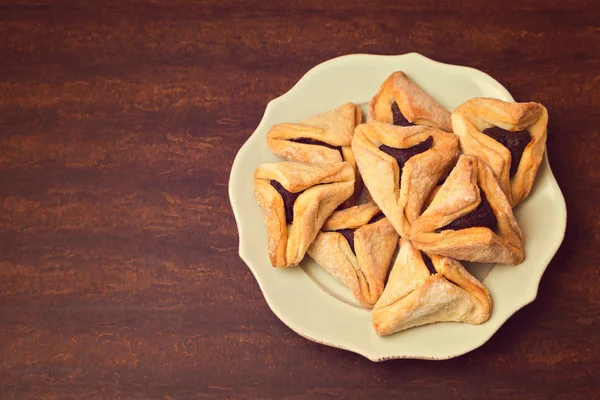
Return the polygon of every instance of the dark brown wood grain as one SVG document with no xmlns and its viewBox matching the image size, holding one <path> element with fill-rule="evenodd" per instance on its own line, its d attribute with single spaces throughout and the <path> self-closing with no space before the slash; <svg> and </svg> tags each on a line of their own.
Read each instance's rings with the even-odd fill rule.
<svg viewBox="0 0 600 400">
<path fill-rule="evenodd" d="M 600 6 L 597 1 L 521 0 L 508 3 L 485 0 L 443 0 L 367 2 L 351 1 L 256 2 L 171 0 L 135 1 L 0 1 L 0 397 L 8 399 L 193 398 L 457 398 L 600 399 Z M 327 59 L 350 53 L 397 54 L 416 51 L 439 61 L 472 66 L 495 76 L 518 99 L 543 102 L 550 111 L 548 149 L 550 162 L 568 203 L 568 225 L 565 241 L 544 275 L 537 300 L 510 319 L 484 347 L 456 359 L 439 362 L 400 360 L 375 364 L 355 354 L 315 344 L 293 333 L 271 313 L 250 271 L 238 257 L 236 225 L 228 202 L 228 178 L 234 155 L 256 127 L 269 100 L 283 94 L 310 68 Z"/>
</svg>

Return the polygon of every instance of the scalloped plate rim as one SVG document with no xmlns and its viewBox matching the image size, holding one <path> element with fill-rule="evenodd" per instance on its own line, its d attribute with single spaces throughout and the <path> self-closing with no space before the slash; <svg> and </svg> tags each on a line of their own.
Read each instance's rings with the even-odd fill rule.
<svg viewBox="0 0 600 400">
<path fill-rule="evenodd" d="M 445 63 L 431 59 L 417 52 L 405 53 L 407 54 L 395 55 L 365 54 L 361 53 L 344 55 L 321 62 L 310 69 L 285 93 L 269 101 L 259 124 L 238 151 L 232 165 L 228 186 L 228 194 L 239 236 L 238 247 L 239 258 L 249 267 L 271 311 L 289 328 L 300 336 L 317 343 L 352 352 L 360 355 L 374 362 L 399 359 L 444 360 L 461 356 L 482 346 L 517 312 L 533 302 L 537 296 L 542 277 L 564 240 L 567 219 L 566 204 L 563 195 L 551 169 L 546 150 L 543 159 L 550 181 L 555 187 L 559 196 L 562 226 L 560 240 L 547 253 L 547 261 L 542 262 L 545 266 L 539 270 L 539 274 L 535 278 L 535 285 L 532 285 L 531 294 L 523 300 L 510 312 L 504 315 L 505 317 L 494 330 L 490 330 L 488 335 L 483 335 L 477 343 L 470 342 L 467 350 L 441 357 L 425 356 L 408 356 L 400 354 L 392 354 L 388 356 L 375 356 L 365 351 L 329 342 L 311 337 L 301 330 L 280 311 L 271 297 L 256 269 L 243 253 L 242 246 L 244 239 L 244 230 L 240 222 L 239 212 L 234 200 L 236 196 L 236 187 L 233 183 L 241 162 L 253 141 L 258 140 L 262 128 L 276 104 L 299 89 L 303 83 L 320 70 L 336 62 L 366 57 L 371 58 L 406 58 L 411 57 L 426 62 L 436 64 L 441 67 L 467 70 L 484 78 L 509 98 L 514 99 L 506 88 L 488 74 L 472 67 Z"/>
</svg>

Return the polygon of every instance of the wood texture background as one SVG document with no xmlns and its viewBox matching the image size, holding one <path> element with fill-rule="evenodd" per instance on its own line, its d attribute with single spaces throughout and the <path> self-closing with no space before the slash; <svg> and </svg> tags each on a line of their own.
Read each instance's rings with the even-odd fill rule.
<svg viewBox="0 0 600 400">
<path fill-rule="evenodd" d="M 590 399 L 600 397 L 600 4 L 596 1 L 521 0 L 509 3 L 484 0 L 440 0 L 372 2 L 307 0 L 276 5 L 262 2 L 168 0 L 140 1 L 0 1 L 0 397 L 4 399 L 209 398 L 462 398 Z M 397 54 L 416 51 L 439 61 L 472 66 L 491 74 L 508 88 L 517 100 L 538 100 L 550 109 L 548 156 L 569 208 L 566 239 L 543 278 L 537 300 L 510 319 L 487 344 L 466 356 L 443 362 L 401 360 L 376 364 L 351 353 L 315 344 L 298 336 L 280 322 L 269 309 L 251 273 L 237 255 L 237 233 L 227 194 L 228 175 L 236 152 L 256 127 L 269 100 L 286 92 L 311 67 L 332 57 L 352 53 Z"/>
</svg>

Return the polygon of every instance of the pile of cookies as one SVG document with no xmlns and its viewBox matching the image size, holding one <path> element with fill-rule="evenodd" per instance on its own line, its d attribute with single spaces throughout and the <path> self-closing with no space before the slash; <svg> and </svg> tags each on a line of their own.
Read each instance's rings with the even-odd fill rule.
<svg viewBox="0 0 600 400">
<path fill-rule="evenodd" d="M 459 260 L 516 265 L 524 259 L 522 235 L 512 210 L 529 195 L 543 155 L 547 132 L 548 113 L 544 106 L 535 102 L 519 103 L 486 98 L 473 98 L 450 113 L 400 70 L 387 78 L 371 100 L 366 124 L 359 106 L 349 103 L 300 122 L 274 125 L 266 135 L 269 149 L 287 161 L 261 165 L 255 172 L 255 196 L 266 221 L 269 257 L 273 266 L 284 268 L 298 265 L 307 254 L 339 281 L 348 287 L 362 305 L 372 310 L 374 328 L 378 335 L 388 335 L 411 327 L 442 321 L 452 321 L 479 324 L 490 319 L 492 300 L 486 288 L 462 266 Z M 357 204 L 357 198 L 364 186 L 367 191 L 365 204 Z"/>
</svg>

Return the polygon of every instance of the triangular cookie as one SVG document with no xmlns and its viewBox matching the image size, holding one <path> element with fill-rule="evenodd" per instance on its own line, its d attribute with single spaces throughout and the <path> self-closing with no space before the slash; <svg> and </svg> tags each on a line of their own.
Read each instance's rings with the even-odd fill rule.
<svg viewBox="0 0 600 400">
<path fill-rule="evenodd" d="M 393 73 L 386 79 L 370 102 L 368 120 L 375 120 L 401 126 L 424 125 L 440 129 L 452 133 L 452 126 L 450 116 L 450 112 L 426 93 L 403 72 L 398 71 Z"/>
<path fill-rule="evenodd" d="M 372 198 L 402 237 L 408 237 L 411 223 L 421 214 L 424 203 L 431 191 L 453 166 L 458 156 L 458 138 L 454 135 L 431 127 L 421 126 L 400 127 L 377 121 L 371 121 L 356 127 L 352 147 L 365 184 Z"/>
<path fill-rule="evenodd" d="M 306 163 L 328 165 L 344 161 L 351 163 L 355 170 L 356 176 L 356 184 L 355 193 L 359 192 L 362 188 L 359 174 L 356 168 L 356 163 L 350 146 L 356 125 L 362 123 L 362 113 L 361 108 L 352 103 L 347 103 L 332 110 L 317 115 L 296 123 L 283 123 L 274 125 L 267 133 L 267 143 L 272 152 L 287 160 Z M 355 196 L 353 196 L 343 205 L 348 206 L 353 205 Z"/>
<path fill-rule="evenodd" d="M 452 113 L 452 121 L 455 133 L 459 136 L 462 149 L 465 154 L 472 154 L 483 160 L 491 169 L 513 208 L 527 197 L 531 189 L 544 153 L 547 134 L 548 112 L 543 105 L 533 102 L 523 103 L 509 102 L 488 98 L 475 98 L 464 103 Z"/>
<path fill-rule="evenodd" d="M 491 298 L 486 288 L 457 261 L 449 258 L 434 255 L 428 256 L 418 250 L 406 239 L 400 239 L 400 249 L 391 271 L 385 290 L 373 309 L 372 318 L 376 332 L 380 335 L 387 335 L 413 327 L 438 322 L 464 322 L 472 324 L 481 324 L 489 319 L 492 307 Z"/>
<path fill-rule="evenodd" d="M 368 204 L 363 204 L 335 212 L 328 218 L 323 227 L 307 251 L 308 255 L 339 281 L 348 287 L 359 302 L 366 307 L 372 308 L 383 292 L 385 279 L 395 250 L 397 245 L 398 235 L 391 224 L 376 205 Z"/>
<path fill-rule="evenodd" d="M 417 220 L 413 222 L 410 233 L 410 238 L 416 247 L 426 252 L 451 257 L 456 259 L 478 262 L 517 264 L 524 259 L 521 231 L 515 219 L 509 203 L 488 166 L 476 157 L 469 155 L 461 155 L 456 165 L 429 206 Z"/>
<path fill-rule="evenodd" d="M 323 166 L 293 162 L 281 162 L 261 165 L 254 173 L 255 188 L 254 193 L 265 219 L 268 236 L 268 252 L 273 267 L 286 267 L 297 265 L 303 258 L 306 250 L 315 237 L 325 221 L 336 208 L 353 193 L 354 185 L 354 171 L 351 165 L 346 162 Z"/>
</svg>

